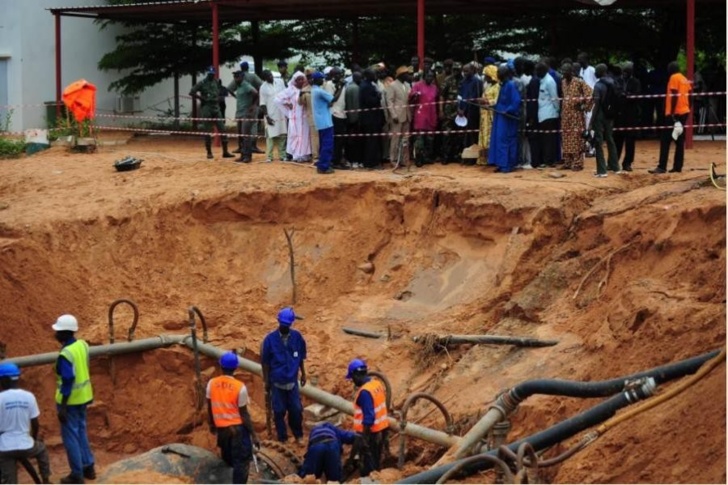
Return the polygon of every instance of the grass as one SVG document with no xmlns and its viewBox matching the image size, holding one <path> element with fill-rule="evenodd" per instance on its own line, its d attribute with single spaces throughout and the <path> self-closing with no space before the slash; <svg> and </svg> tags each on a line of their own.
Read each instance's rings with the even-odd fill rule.
<svg viewBox="0 0 728 485">
<path fill-rule="evenodd" d="M 18 140 L 10 138 L 4 137 L 0 137 L 0 159 L 6 159 L 17 158 L 24 153 L 25 148 L 27 144 L 22 140 Z"/>
</svg>

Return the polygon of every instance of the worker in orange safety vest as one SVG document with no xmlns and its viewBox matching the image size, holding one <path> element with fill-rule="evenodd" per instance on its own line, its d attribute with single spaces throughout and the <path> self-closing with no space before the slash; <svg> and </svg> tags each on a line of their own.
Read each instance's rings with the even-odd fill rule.
<svg viewBox="0 0 728 485">
<path fill-rule="evenodd" d="M 354 431 L 361 434 L 360 447 L 360 473 L 362 477 L 368 476 L 373 471 L 380 470 L 382 455 L 388 441 L 387 436 L 389 425 L 386 402 L 386 393 L 383 383 L 368 376 L 368 369 L 366 363 L 360 359 L 354 359 L 349 364 L 346 378 L 353 381 L 358 390 L 354 400 Z"/>
<path fill-rule="evenodd" d="M 251 443 L 259 450 L 260 444 L 254 429 L 247 407 L 249 399 L 247 389 L 243 382 L 236 379 L 233 375 L 238 366 L 238 356 L 233 352 L 227 352 L 221 357 L 219 362 L 223 375 L 215 377 L 208 382 L 206 393 L 209 425 L 211 433 L 217 434 L 217 444 L 221 451 L 222 459 L 233 468 L 232 484 L 243 484 L 247 482 L 249 466 L 253 451 Z"/>
</svg>

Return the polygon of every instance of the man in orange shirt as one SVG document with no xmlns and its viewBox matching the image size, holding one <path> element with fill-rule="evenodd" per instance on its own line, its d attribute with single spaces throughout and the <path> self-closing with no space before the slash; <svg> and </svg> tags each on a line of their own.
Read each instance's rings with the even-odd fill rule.
<svg viewBox="0 0 728 485">
<path fill-rule="evenodd" d="M 380 470 L 382 455 L 388 443 L 389 422 L 386 404 L 386 392 L 384 386 L 380 381 L 371 379 L 368 375 L 368 369 L 366 363 L 360 359 L 354 359 L 349 364 L 346 378 L 353 381 L 358 390 L 354 400 L 354 421 L 353 430 L 362 436 L 359 442 L 360 456 L 360 476 L 367 477 L 371 472 Z"/>
<path fill-rule="evenodd" d="M 665 105 L 665 122 L 667 127 L 673 128 L 678 121 L 683 126 L 685 126 L 691 109 L 691 99 L 690 94 L 692 90 L 691 82 L 680 72 L 678 63 L 674 61 L 668 65 L 669 82 L 667 88 L 667 95 Z M 661 140 L 658 167 L 648 171 L 654 174 L 666 174 L 670 147 L 673 129 L 664 128 L 661 135 Z M 685 132 L 684 129 L 675 140 L 676 146 L 673 167 L 669 173 L 679 173 L 682 169 L 684 156 Z"/>
<path fill-rule="evenodd" d="M 232 484 L 247 484 L 249 465 L 252 455 L 251 439 L 255 447 L 259 449 L 260 445 L 247 409 L 248 397 L 246 386 L 235 378 L 233 374 L 238 365 L 238 356 L 233 352 L 226 352 L 219 360 L 223 375 L 214 378 L 209 381 L 206 390 L 208 417 L 210 432 L 217 435 L 217 444 L 221 451 L 222 459 L 233 468 Z"/>
</svg>

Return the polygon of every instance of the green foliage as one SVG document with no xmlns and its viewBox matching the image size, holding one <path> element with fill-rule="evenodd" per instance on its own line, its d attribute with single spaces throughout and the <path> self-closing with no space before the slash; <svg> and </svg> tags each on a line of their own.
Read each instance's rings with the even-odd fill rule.
<svg viewBox="0 0 728 485">
<path fill-rule="evenodd" d="M 580 50 L 587 52 L 594 61 L 611 59 L 632 60 L 645 59 L 650 65 L 663 65 L 676 58 L 685 40 L 685 11 L 682 5 L 651 9 L 608 8 L 578 9 L 512 9 L 507 13 L 480 15 L 458 15 L 455 7 L 452 14 L 428 16 L 426 22 L 426 54 L 440 60 L 451 58 L 463 62 L 502 52 L 535 56 L 548 55 L 560 60 L 566 57 L 574 58 Z M 221 25 L 220 63 L 230 63 L 247 54 L 257 59 L 269 60 L 300 55 L 305 65 L 321 58 L 329 65 L 350 65 L 355 61 L 364 66 L 383 61 L 390 65 L 408 64 L 416 49 L 416 18 L 411 16 L 345 18 L 260 22 L 257 40 L 251 24 Z M 131 30 L 117 37 L 118 45 L 114 51 L 105 55 L 99 63 L 101 70 L 123 70 L 125 75 L 109 87 L 124 94 L 133 94 L 175 75 L 188 75 L 201 72 L 211 63 L 211 29 L 207 26 L 151 24 L 138 25 L 124 24 Z M 715 3 L 708 9 L 698 8 L 696 23 L 697 50 L 726 58 L 726 4 Z M 111 0 L 111 3 L 128 3 L 132 0 Z M 355 46 L 354 32 L 358 32 L 358 41 Z"/>
<path fill-rule="evenodd" d="M 14 139 L 6 137 L 0 137 L 0 159 L 4 159 L 15 158 L 19 157 L 25 151 L 26 143 L 22 140 Z"/>
</svg>

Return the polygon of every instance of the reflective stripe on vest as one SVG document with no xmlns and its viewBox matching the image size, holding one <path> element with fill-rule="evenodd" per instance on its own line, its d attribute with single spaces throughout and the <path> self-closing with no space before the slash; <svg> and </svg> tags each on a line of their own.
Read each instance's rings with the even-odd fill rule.
<svg viewBox="0 0 728 485">
<path fill-rule="evenodd" d="M 354 400 L 354 423 L 353 427 L 354 431 L 360 432 L 364 432 L 363 419 L 363 413 L 361 409 L 356 403 L 361 392 L 365 390 L 369 392 L 372 397 L 374 408 L 374 412 L 375 420 L 371 427 L 371 432 L 379 432 L 389 427 L 389 423 L 386 406 L 386 394 L 384 386 L 380 381 L 373 379 L 363 385 L 357 393 Z"/>
<path fill-rule="evenodd" d="M 219 376 L 214 378 L 210 382 L 210 399 L 212 412 L 214 423 L 217 428 L 221 428 L 243 424 L 243 420 L 239 411 L 239 397 L 240 393 L 244 387 L 244 384 L 231 376 Z"/>
<path fill-rule="evenodd" d="M 59 357 L 62 356 L 70 362 L 74 371 L 75 378 L 69 398 L 67 402 L 68 405 L 80 405 L 90 403 L 93 399 L 93 391 L 90 379 L 89 346 L 84 340 L 77 340 L 73 344 L 66 346 L 61 349 Z M 60 404 L 63 397 L 61 393 L 62 380 L 61 376 L 57 373 L 57 387 L 55 397 L 56 403 Z"/>
</svg>

